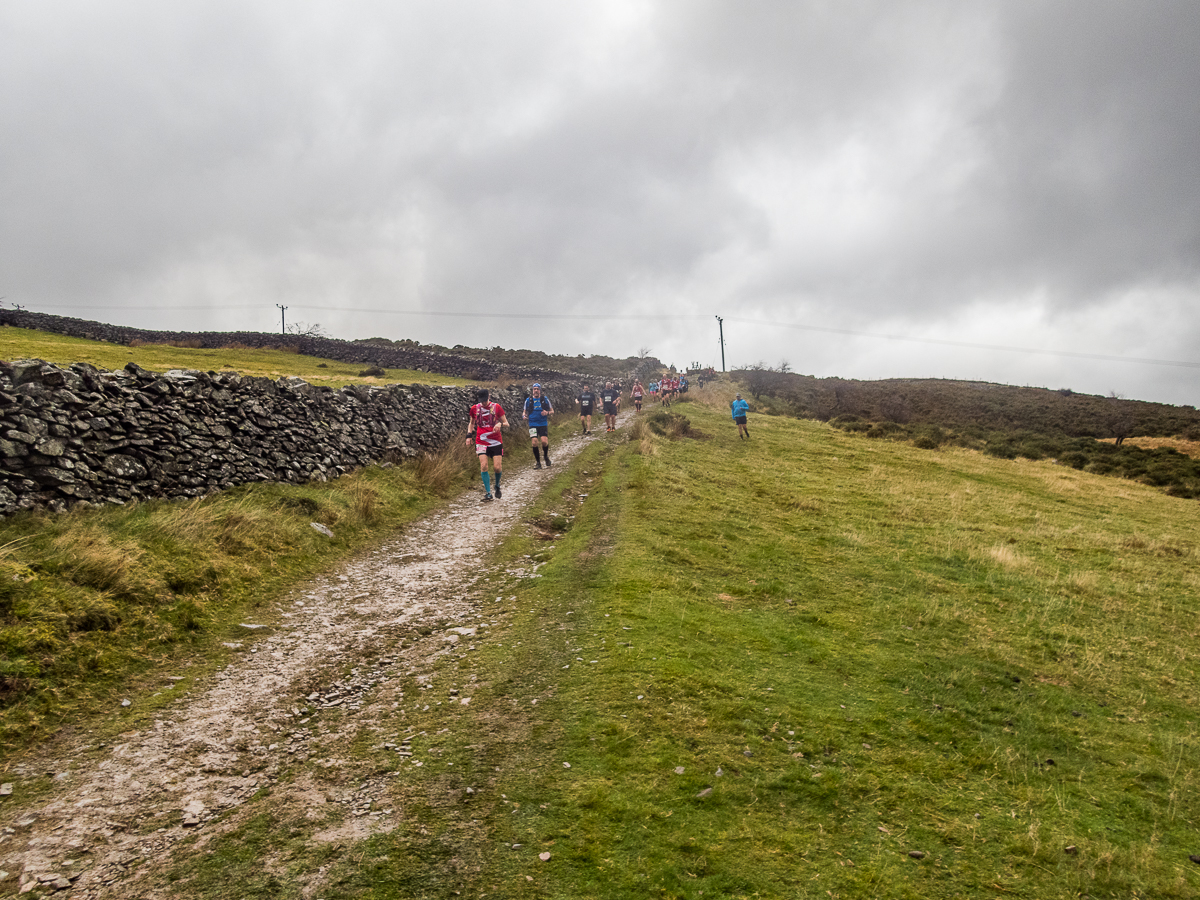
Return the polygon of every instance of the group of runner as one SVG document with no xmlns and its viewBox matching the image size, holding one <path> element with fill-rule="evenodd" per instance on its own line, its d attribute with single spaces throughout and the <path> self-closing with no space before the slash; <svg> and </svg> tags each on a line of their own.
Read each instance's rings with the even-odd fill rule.
<svg viewBox="0 0 1200 900">
<path fill-rule="evenodd" d="M 500 404 L 492 401 L 489 389 L 478 390 L 476 403 L 471 406 L 467 442 L 474 441 L 484 488 L 483 502 L 502 498 L 503 428 L 509 425 L 506 414 Z M 549 416 L 555 412 L 551 399 L 544 394 L 540 383 L 534 383 L 524 403 L 522 417 L 527 422 L 536 469 L 552 466 L 549 451 Z M 603 409 L 607 432 L 615 432 L 621 399 L 620 386 L 608 381 L 599 395 L 592 392 L 590 384 L 585 384 L 580 395 L 576 398 L 583 434 L 591 434 L 591 419 L 597 404 Z M 640 410 L 642 392 L 635 395 L 635 406 Z"/>
<path fill-rule="evenodd" d="M 484 488 L 483 502 L 502 498 L 502 467 L 503 451 L 502 428 L 510 425 L 501 405 L 491 401 L 489 389 L 478 390 L 476 403 L 471 406 L 467 442 L 474 441 Z M 552 467 L 549 451 L 549 418 L 555 411 L 550 398 L 544 394 L 540 383 L 534 383 L 523 405 L 522 418 L 527 422 L 536 469 Z M 598 405 L 605 418 L 606 432 L 614 432 L 622 398 L 621 384 L 608 381 L 598 395 L 592 391 L 590 384 L 585 384 L 576 401 L 583 435 L 590 435 L 592 418 Z M 636 378 L 629 391 L 636 410 L 640 412 L 646 395 L 658 396 L 663 405 L 668 405 L 687 389 L 686 379 L 676 376 L 665 376 L 646 387 Z M 747 406 L 739 393 L 732 409 L 734 419 L 739 427 L 739 438 L 749 438 L 745 427 Z"/>
<path fill-rule="evenodd" d="M 657 381 L 649 383 L 649 393 L 653 396 L 657 396 L 663 406 L 668 406 L 674 401 L 678 399 L 679 395 L 687 390 L 687 379 L 681 376 L 671 375 L 665 375 Z"/>
<path fill-rule="evenodd" d="M 584 384 L 582 391 L 575 401 L 578 407 L 582 433 L 586 435 L 591 433 L 591 420 L 597 405 L 601 408 L 605 418 L 606 432 L 616 431 L 616 421 L 621 402 L 622 393 L 620 384 L 608 380 L 599 395 L 592 391 L 590 384 Z"/>
</svg>

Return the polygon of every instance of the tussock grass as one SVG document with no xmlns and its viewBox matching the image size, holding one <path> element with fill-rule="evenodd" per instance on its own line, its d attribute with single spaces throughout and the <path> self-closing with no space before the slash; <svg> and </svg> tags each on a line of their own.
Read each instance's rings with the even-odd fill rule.
<svg viewBox="0 0 1200 900">
<path fill-rule="evenodd" d="M 986 556 L 1003 566 L 1009 568 L 1022 568 L 1030 565 L 1030 560 L 1016 551 L 1010 545 L 997 545 L 984 551 Z"/>
<path fill-rule="evenodd" d="M 129 690 L 130 680 L 161 665 L 189 665 L 192 658 L 219 659 L 219 644 L 240 616 L 253 615 L 279 592 L 417 515 L 469 481 L 471 471 L 454 452 L 432 463 L 365 469 L 322 485 L 247 485 L 206 499 L 183 502 L 160 501 L 50 515 L 22 513 L 0 522 L 0 752 L 11 751 L 111 701 L 114 690 Z M 314 521 L 334 530 L 332 540 L 311 528 Z"/>
<path fill-rule="evenodd" d="M 657 452 L 654 432 L 650 426 L 644 414 L 637 417 L 629 427 L 629 439 L 635 446 L 636 452 L 648 456 L 654 456 Z"/>
<path fill-rule="evenodd" d="M 416 464 L 416 473 L 422 484 L 439 496 L 446 497 L 456 488 L 461 486 L 461 476 L 463 470 L 477 465 L 474 449 L 468 442 L 461 440 L 452 440 L 440 451 L 433 454 L 426 454 L 419 458 Z M 510 438 L 509 442 L 515 447 L 516 443 Z"/>
</svg>

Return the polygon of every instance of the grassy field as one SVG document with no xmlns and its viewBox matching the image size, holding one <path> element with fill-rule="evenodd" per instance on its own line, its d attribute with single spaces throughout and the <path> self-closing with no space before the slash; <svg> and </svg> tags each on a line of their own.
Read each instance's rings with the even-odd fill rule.
<svg viewBox="0 0 1200 900">
<path fill-rule="evenodd" d="M 302 896 L 367 897 L 675 898 L 1190 897 L 1200 895 L 1197 777 L 1197 505 L 1146 488 L 1040 462 L 998 460 L 965 450 L 923 451 L 785 418 L 750 417 L 751 441 L 740 443 L 720 397 L 677 407 L 693 437 L 670 440 L 645 427 L 597 443 L 552 483 L 526 529 L 489 556 L 497 574 L 490 589 L 507 598 L 492 642 L 466 660 L 445 661 L 445 679 L 479 679 L 471 706 L 433 708 L 393 723 L 397 733 L 438 734 L 438 754 L 394 782 L 404 819 L 397 831 L 334 850 L 305 840 L 312 826 L 273 807 L 269 796 L 239 830 L 179 866 L 193 897 Z M 538 579 L 515 581 L 500 573 L 525 553 L 545 562 Z M 267 856 L 275 861 L 269 878 L 255 867 Z"/>
<path fill-rule="evenodd" d="M 151 371 L 160 372 L 175 368 L 205 371 L 234 371 L 240 374 L 277 379 L 286 376 L 298 376 L 313 384 L 337 388 L 350 384 L 414 383 L 444 385 L 466 385 L 468 380 L 434 373 L 391 368 L 384 377 L 358 375 L 369 366 L 364 363 L 345 363 L 276 350 L 258 350 L 245 348 L 195 349 L 162 345 L 123 346 L 10 327 L 1 327 L 0 332 L 0 359 L 11 360 L 25 358 L 41 359 L 63 366 L 76 362 L 85 362 L 107 370 L 120 369 L 131 361 Z"/>
</svg>

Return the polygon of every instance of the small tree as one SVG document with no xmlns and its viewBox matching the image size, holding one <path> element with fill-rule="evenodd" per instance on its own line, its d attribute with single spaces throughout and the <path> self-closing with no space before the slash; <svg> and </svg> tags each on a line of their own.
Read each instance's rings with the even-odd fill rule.
<svg viewBox="0 0 1200 900">
<path fill-rule="evenodd" d="M 749 366 L 744 370 L 743 375 L 747 388 L 756 400 L 770 387 L 771 373 L 762 361 Z"/>
<path fill-rule="evenodd" d="M 1110 435 L 1115 439 L 1115 446 L 1121 446 L 1124 440 L 1133 433 L 1135 422 L 1134 416 L 1121 396 L 1115 392 L 1111 392 L 1108 402 L 1110 406 L 1106 424 Z"/>
<path fill-rule="evenodd" d="M 286 330 L 290 334 L 302 337 L 329 338 L 329 336 L 323 327 L 318 323 L 295 322 L 287 326 Z"/>
</svg>

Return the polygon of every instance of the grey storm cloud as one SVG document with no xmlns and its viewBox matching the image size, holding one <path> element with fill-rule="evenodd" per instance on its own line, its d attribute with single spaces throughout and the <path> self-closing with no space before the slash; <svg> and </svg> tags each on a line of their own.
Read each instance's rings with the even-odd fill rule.
<svg viewBox="0 0 1200 900">
<path fill-rule="evenodd" d="M 36 310 L 167 327 L 225 329 L 274 327 L 277 302 L 345 337 L 384 336 L 625 355 L 646 344 L 671 361 L 713 360 L 712 315 L 757 321 L 1181 360 L 1194 358 L 1200 259 L 1200 105 L 1200 5 L 1187 2 L 714 2 L 607 2 L 74 3 L 17 1 L 0 8 L 0 294 Z M 941 361 L 930 345 L 884 346 L 746 323 L 734 337 L 738 362 L 803 354 L 802 371 L 864 377 L 932 374 L 1088 384 L 1107 377 L 1157 399 L 1195 397 L 1197 379 L 1188 369 L 1080 369 L 1070 362 L 972 353 Z M 547 314 L 546 323 L 433 319 L 358 310 Z M 602 311 L 609 323 L 550 319 Z"/>
</svg>

